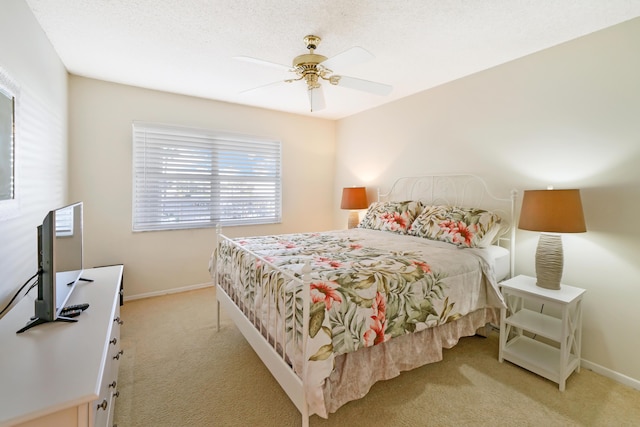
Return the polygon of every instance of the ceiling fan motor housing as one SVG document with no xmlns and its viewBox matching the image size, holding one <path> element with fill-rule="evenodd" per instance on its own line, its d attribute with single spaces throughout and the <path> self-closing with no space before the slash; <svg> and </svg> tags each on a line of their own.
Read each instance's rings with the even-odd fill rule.
<svg viewBox="0 0 640 427">
<path fill-rule="evenodd" d="M 309 53 L 300 55 L 295 57 L 292 64 L 297 74 L 306 81 L 308 89 L 309 90 L 320 88 L 319 77 L 324 77 L 329 72 L 318 65 L 328 59 L 327 57 L 322 55 L 316 54 L 314 52 L 321 40 L 320 36 L 308 35 L 303 38 L 307 49 L 309 49 Z"/>
<path fill-rule="evenodd" d="M 293 67 L 296 68 L 300 66 L 304 66 L 311 65 L 315 66 L 327 59 L 325 56 L 312 53 L 307 54 L 303 54 L 298 56 L 294 58 L 293 63 Z"/>
</svg>

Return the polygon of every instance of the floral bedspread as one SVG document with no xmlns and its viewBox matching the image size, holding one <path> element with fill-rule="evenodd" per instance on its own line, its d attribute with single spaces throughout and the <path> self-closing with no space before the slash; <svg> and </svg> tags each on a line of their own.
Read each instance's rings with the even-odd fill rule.
<svg viewBox="0 0 640 427">
<path fill-rule="evenodd" d="M 497 286 L 491 276 L 493 267 L 479 249 L 463 249 L 444 243 L 387 232 L 361 229 L 269 236 L 234 239 L 242 246 L 261 256 L 270 263 L 299 275 L 305 261 L 311 265 L 311 303 L 307 352 L 309 363 L 306 383 L 319 388 L 333 368 L 333 358 L 337 355 L 384 343 L 396 337 L 453 321 L 475 310 L 488 306 L 499 307 L 501 299 L 497 291 Z M 219 282 L 230 278 L 227 269 L 230 262 L 241 262 L 244 255 L 230 245 L 223 244 L 219 247 L 217 271 Z M 244 302 L 250 305 L 256 296 L 256 289 L 251 279 L 256 273 L 247 267 L 231 284 Z M 308 399 L 313 412 L 323 416 L 322 393 L 317 390 L 308 390 Z M 275 280 L 286 287 L 286 280 Z"/>
</svg>

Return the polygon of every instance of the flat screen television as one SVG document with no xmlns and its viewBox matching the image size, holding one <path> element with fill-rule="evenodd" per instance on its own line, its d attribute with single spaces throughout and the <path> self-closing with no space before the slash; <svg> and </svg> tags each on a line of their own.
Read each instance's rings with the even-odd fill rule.
<svg viewBox="0 0 640 427">
<path fill-rule="evenodd" d="M 35 303 L 35 314 L 25 327 L 17 332 L 20 333 L 40 324 L 55 321 L 76 321 L 76 319 L 67 318 L 60 315 L 83 272 L 83 205 L 81 201 L 49 212 L 37 229 L 38 239 L 38 294 Z"/>
</svg>

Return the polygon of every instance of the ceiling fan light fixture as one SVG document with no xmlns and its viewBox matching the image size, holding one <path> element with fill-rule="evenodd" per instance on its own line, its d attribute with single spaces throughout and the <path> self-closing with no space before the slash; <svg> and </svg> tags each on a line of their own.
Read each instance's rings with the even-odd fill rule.
<svg viewBox="0 0 640 427">
<path fill-rule="evenodd" d="M 318 75 L 314 73 L 309 73 L 305 75 L 305 79 L 309 90 L 320 88 L 321 86 L 318 80 Z"/>
</svg>

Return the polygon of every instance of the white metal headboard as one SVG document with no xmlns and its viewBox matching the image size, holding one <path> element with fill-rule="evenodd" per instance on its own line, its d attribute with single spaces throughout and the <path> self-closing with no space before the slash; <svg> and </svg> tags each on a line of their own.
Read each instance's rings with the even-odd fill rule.
<svg viewBox="0 0 640 427">
<path fill-rule="evenodd" d="M 469 174 L 440 174 L 424 176 L 403 177 L 396 180 L 387 193 L 382 193 L 378 189 L 378 201 L 395 201 L 416 200 L 428 205 L 446 205 L 475 208 L 490 210 L 500 216 L 505 224 L 500 233 L 499 244 L 510 250 L 511 262 L 510 261 L 511 276 L 513 276 L 515 263 L 515 207 L 517 192 L 513 189 L 508 197 L 501 198 L 493 195 L 489 190 L 484 180 L 477 176 Z"/>
</svg>

